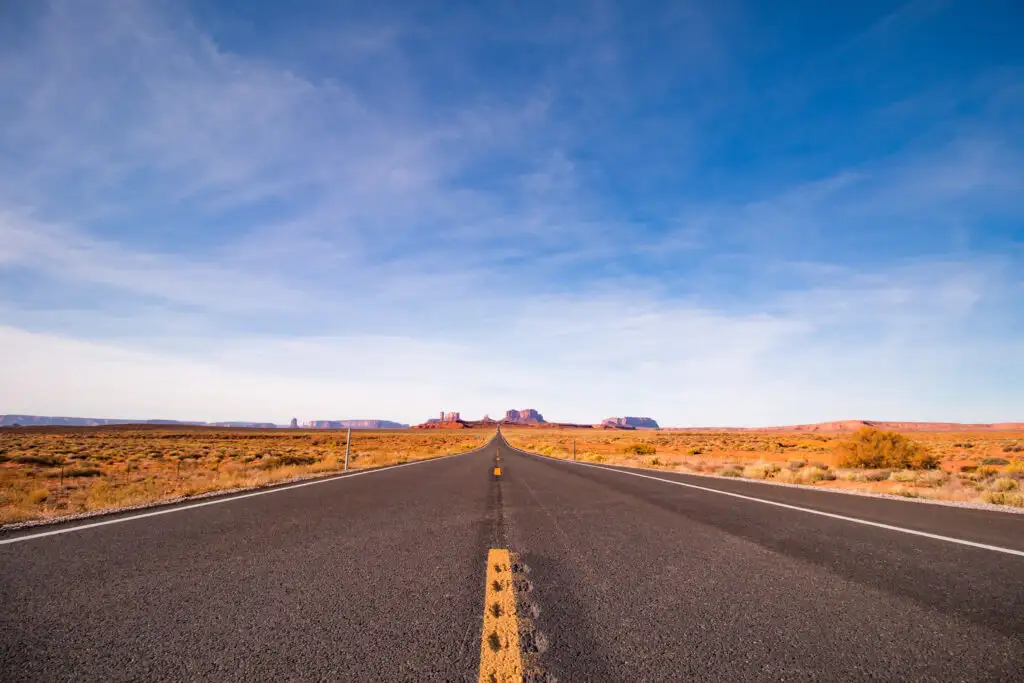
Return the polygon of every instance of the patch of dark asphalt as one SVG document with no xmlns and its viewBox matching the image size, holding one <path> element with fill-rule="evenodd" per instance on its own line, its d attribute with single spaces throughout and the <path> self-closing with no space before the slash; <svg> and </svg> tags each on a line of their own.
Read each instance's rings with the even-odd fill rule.
<svg viewBox="0 0 1024 683">
<path fill-rule="evenodd" d="M 1024 580 L 1020 558 L 854 524 L 648 480 L 508 452 L 509 470 L 505 499 L 511 542 L 531 568 L 532 594 L 541 608 L 536 627 L 549 636 L 550 646 L 540 659 L 544 669 L 562 680 L 763 680 L 767 679 L 1010 680 L 1024 667 L 1021 616 Z"/>
<path fill-rule="evenodd" d="M 487 512 L 491 499 L 488 458 L 467 456 L 296 489 L 0 547 L 0 605 L 0 666 L 4 680 L 118 681 L 123 680 L 352 680 L 427 681 L 476 680 L 486 552 L 494 528 Z"/>
</svg>

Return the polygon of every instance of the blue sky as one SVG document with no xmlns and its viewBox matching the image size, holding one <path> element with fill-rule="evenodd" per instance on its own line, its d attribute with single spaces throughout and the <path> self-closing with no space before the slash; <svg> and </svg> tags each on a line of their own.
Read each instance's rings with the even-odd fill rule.
<svg viewBox="0 0 1024 683">
<path fill-rule="evenodd" d="M 712 3 L 433 3 L 77 2 L 4 2 L 0 21 L 0 412 L 216 420 L 269 420 L 379 417 L 418 422 L 444 408 L 472 417 L 531 405 L 556 420 L 595 421 L 610 415 L 649 415 L 668 425 L 758 425 L 855 418 L 978 421 L 1024 420 L 1024 46 L 1019 39 L 1024 13 L 1016 2 Z"/>
</svg>

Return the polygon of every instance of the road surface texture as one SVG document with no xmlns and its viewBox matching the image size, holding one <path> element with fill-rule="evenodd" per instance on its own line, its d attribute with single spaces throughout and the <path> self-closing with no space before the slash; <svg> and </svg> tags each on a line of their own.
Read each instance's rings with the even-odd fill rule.
<svg viewBox="0 0 1024 683">
<path fill-rule="evenodd" d="M 1024 551 L 1024 516 L 646 471 L 596 467 L 522 454 L 498 439 L 479 451 L 210 505 L 99 526 L 39 537 L 42 527 L 0 536 L 0 679 L 7 681 L 237 680 L 477 681 L 488 548 L 509 548 L 520 560 L 518 612 L 533 629 L 521 641 L 540 680 L 576 681 L 783 680 L 1024 680 L 1024 556 L 1004 551 Z M 965 545 L 903 530 L 950 537 L 991 547 Z M 495 455 L 501 458 L 502 476 L 493 478 Z"/>
</svg>

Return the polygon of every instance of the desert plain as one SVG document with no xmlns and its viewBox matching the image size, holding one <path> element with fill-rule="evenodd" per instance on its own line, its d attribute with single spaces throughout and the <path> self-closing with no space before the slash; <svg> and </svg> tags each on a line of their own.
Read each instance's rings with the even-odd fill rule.
<svg viewBox="0 0 1024 683">
<path fill-rule="evenodd" d="M 866 429 L 859 432 L 782 432 L 627 430 L 505 426 L 502 431 L 513 446 L 550 457 L 573 458 L 583 461 L 676 472 L 741 478 L 912 498 L 997 505 L 1005 509 L 1024 508 L 1024 429 L 972 431 L 899 432 Z M 32 522 L 181 500 L 216 493 L 260 487 L 338 473 L 344 469 L 347 433 L 337 430 L 125 426 L 97 427 L 25 427 L 0 429 L 0 524 Z M 468 451 L 480 446 L 494 434 L 493 425 L 469 429 L 399 430 L 353 430 L 349 468 L 374 468 Z M 850 453 L 858 453 L 861 461 L 850 462 Z M 895 453 L 904 460 L 884 460 Z"/>
</svg>

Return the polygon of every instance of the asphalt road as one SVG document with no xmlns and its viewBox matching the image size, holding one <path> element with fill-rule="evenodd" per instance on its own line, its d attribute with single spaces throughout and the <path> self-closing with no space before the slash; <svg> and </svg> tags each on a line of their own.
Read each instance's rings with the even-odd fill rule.
<svg viewBox="0 0 1024 683">
<path fill-rule="evenodd" d="M 527 660 L 542 679 L 564 681 L 800 680 L 1022 680 L 1024 671 L 1024 556 L 863 524 L 859 520 L 1018 551 L 1024 550 L 1024 516 L 642 471 L 644 475 L 690 486 L 518 453 L 499 442 L 478 452 L 117 523 L 37 538 L 40 528 L 0 536 L 0 676 L 4 681 L 237 680 L 452 681 L 477 679 L 486 555 L 490 547 L 509 547 L 520 559 L 519 596 Z M 504 471 L 500 480 L 490 476 L 497 451 Z M 802 508 L 795 509 L 728 495 L 721 491 Z"/>
</svg>

